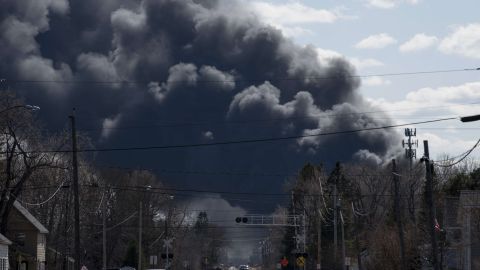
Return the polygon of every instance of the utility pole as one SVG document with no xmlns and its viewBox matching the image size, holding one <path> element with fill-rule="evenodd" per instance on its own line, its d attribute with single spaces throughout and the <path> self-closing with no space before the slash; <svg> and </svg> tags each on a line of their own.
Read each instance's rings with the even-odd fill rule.
<svg viewBox="0 0 480 270">
<path fill-rule="evenodd" d="M 316 269 L 319 270 L 321 269 L 321 226 L 322 221 L 320 215 L 318 217 L 317 240 L 317 265 Z"/>
<path fill-rule="evenodd" d="M 106 185 L 104 184 L 103 196 L 102 207 L 102 224 L 103 228 L 102 233 L 102 253 L 103 270 L 106 270 L 107 268 L 107 256 L 106 237 L 106 200 L 107 202 L 106 196 L 107 192 L 106 191 Z"/>
<path fill-rule="evenodd" d="M 428 141 L 424 139 L 424 154 L 423 161 L 425 162 L 426 170 L 426 182 L 425 199 L 428 210 L 428 220 L 427 225 L 429 229 L 431 241 L 432 255 L 432 262 L 434 270 L 440 270 L 438 262 L 438 251 L 436 238 L 435 231 L 435 206 L 433 190 L 433 163 L 430 162 L 429 155 Z"/>
<path fill-rule="evenodd" d="M 71 121 L 72 141 L 72 157 L 73 179 L 74 201 L 75 237 L 74 236 L 75 251 L 75 270 L 80 270 L 80 258 L 81 260 L 80 251 L 80 228 L 79 205 L 79 194 L 78 171 L 77 148 L 77 141 L 75 121 L 75 110 L 74 108 L 72 113 L 69 117 Z"/>
<path fill-rule="evenodd" d="M 396 160 L 392 158 L 392 167 L 394 190 L 394 206 L 395 220 L 397 224 L 398 229 L 400 246 L 401 260 L 401 264 L 402 270 L 406 270 L 405 250 L 404 237 L 403 225 L 402 220 L 400 208 L 401 208 L 400 203 L 400 189 L 399 176 L 396 165 Z"/>
<path fill-rule="evenodd" d="M 166 257 L 165 269 L 167 270 L 170 268 L 169 255 L 169 248 L 170 244 L 169 241 L 170 241 L 168 233 L 169 233 L 168 228 L 169 224 L 168 220 L 170 215 L 170 204 L 168 207 L 167 217 L 166 215 L 165 220 L 165 241 Z"/>
<path fill-rule="evenodd" d="M 321 208 L 323 197 L 323 190 L 320 176 L 317 177 L 317 178 L 319 185 L 319 190 L 320 194 L 318 202 L 318 210 L 317 208 L 318 214 L 318 218 L 317 223 L 318 221 L 317 227 L 318 225 L 317 232 L 317 264 L 316 269 L 319 270 L 321 269 L 321 242 L 322 238 L 321 234 L 322 230 L 322 219 Z"/>
<path fill-rule="evenodd" d="M 319 206 L 318 213 L 318 218 L 317 223 L 318 221 L 317 227 L 318 225 L 317 232 L 317 265 L 316 269 L 319 270 L 321 269 L 321 233 L 322 229 L 321 226 L 322 224 L 321 211 Z"/>
<path fill-rule="evenodd" d="M 345 238 L 344 224 L 344 220 L 343 215 L 341 209 L 339 213 L 340 214 L 341 224 L 342 242 L 342 270 L 346 270 L 346 266 L 345 261 L 346 255 Z"/>
<path fill-rule="evenodd" d="M 302 253 L 305 254 L 306 252 L 306 212 L 304 208 L 302 219 L 302 242 Z M 303 270 L 307 269 L 306 268 L 306 262 L 303 266 Z"/>
<path fill-rule="evenodd" d="M 139 204 L 139 232 L 138 239 L 139 237 L 138 250 L 138 270 L 141 270 L 142 268 L 142 215 L 143 217 L 142 210 L 142 201 L 140 201 Z"/>
<path fill-rule="evenodd" d="M 338 185 L 340 166 L 338 161 L 336 164 L 334 186 L 333 202 L 334 210 L 334 269 L 337 269 L 338 264 L 337 260 L 338 244 L 338 233 L 337 229 L 338 217 L 338 200 L 337 195 L 338 197 L 337 190 L 337 183 Z"/>
</svg>

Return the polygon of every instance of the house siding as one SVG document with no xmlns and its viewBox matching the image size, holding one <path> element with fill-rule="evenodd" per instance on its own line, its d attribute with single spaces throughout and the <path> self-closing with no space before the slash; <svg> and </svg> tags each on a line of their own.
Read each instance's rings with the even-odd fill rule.
<svg viewBox="0 0 480 270">
<path fill-rule="evenodd" d="M 8 246 L 6 245 L 0 244 L 0 258 L 8 258 Z"/>
<path fill-rule="evenodd" d="M 37 253 L 36 251 L 37 257 L 37 261 L 41 262 L 45 262 L 46 260 L 46 238 L 45 234 L 38 234 L 37 245 Z"/>
<path fill-rule="evenodd" d="M 8 270 L 8 245 L 2 244 L 0 244 L 0 270 Z"/>
</svg>

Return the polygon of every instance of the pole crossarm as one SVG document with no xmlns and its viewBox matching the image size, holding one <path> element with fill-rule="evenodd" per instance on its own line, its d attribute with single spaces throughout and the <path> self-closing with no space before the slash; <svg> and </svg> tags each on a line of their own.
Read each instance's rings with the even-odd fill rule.
<svg viewBox="0 0 480 270">
<path fill-rule="evenodd" d="M 276 226 L 293 227 L 297 227 L 302 226 L 303 222 L 304 222 L 303 215 L 256 215 L 251 214 L 251 215 L 243 215 L 243 221 L 242 225 L 251 226 Z"/>
</svg>

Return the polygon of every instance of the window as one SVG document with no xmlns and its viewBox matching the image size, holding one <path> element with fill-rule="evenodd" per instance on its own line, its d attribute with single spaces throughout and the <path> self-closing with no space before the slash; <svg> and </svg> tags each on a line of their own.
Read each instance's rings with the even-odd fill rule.
<svg viewBox="0 0 480 270">
<path fill-rule="evenodd" d="M 19 245 L 20 246 L 24 246 L 25 244 L 26 234 L 24 233 L 17 233 L 15 236 L 15 243 Z"/>
<path fill-rule="evenodd" d="M 0 258 L 0 270 L 6 270 L 10 269 L 8 267 L 8 259 L 6 258 Z"/>
</svg>

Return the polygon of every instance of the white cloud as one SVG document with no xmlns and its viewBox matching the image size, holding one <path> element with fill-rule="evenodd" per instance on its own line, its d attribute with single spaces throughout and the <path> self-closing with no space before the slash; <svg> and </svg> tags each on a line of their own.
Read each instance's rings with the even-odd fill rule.
<svg viewBox="0 0 480 270">
<path fill-rule="evenodd" d="M 277 24 L 270 24 L 279 30 L 287 37 L 293 38 L 297 37 L 313 35 L 314 33 L 313 31 L 303 27 L 297 26 L 289 26 Z"/>
<path fill-rule="evenodd" d="M 390 85 L 391 83 L 391 81 L 378 76 L 371 76 L 373 77 L 369 77 L 362 79 L 362 84 L 366 86 L 370 86 L 374 87 L 375 86 L 379 86 Z"/>
<path fill-rule="evenodd" d="M 366 2 L 367 6 L 372 7 L 386 9 L 390 9 L 396 7 L 402 3 L 406 3 L 408 4 L 415 5 L 419 3 L 421 1 L 419 0 L 366 0 Z"/>
<path fill-rule="evenodd" d="M 453 32 L 442 40 L 439 46 L 439 50 L 444 53 L 449 54 L 457 54 L 466 57 L 480 59 L 480 23 L 475 23 L 473 24 L 469 24 L 465 26 L 460 26 L 455 28 Z"/>
<path fill-rule="evenodd" d="M 353 65 L 354 65 L 357 70 L 362 70 L 374 67 L 377 67 L 384 66 L 384 63 L 376 59 L 370 58 L 365 58 L 365 59 L 354 57 L 347 57 L 342 54 L 339 52 L 332 50 L 324 49 L 320 48 L 316 48 L 316 53 L 317 51 L 318 58 L 321 63 L 327 63 L 333 59 L 338 58 L 343 58 L 347 60 Z"/>
<path fill-rule="evenodd" d="M 274 24 L 287 24 L 318 23 L 331 23 L 339 19 L 339 15 L 332 11 L 321 9 L 316 9 L 305 5 L 299 2 L 292 2 L 281 4 L 275 4 L 267 2 L 258 1 L 251 4 L 253 8 L 260 16 L 263 19 L 267 22 Z"/>
<path fill-rule="evenodd" d="M 313 31 L 300 25 L 319 23 L 332 23 L 340 19 L 352 19 L 356 18 L 355 16 L 347 15 L 343 13 L 346 9 L 343 7 L 337 7 L 331 10 L 325 9 L 319 9 L 308 6 L 298 1 L 291 1 L 286 3 L 278 4 L 266 1 L 254 1 L 249 4 L 254 13 L 258 15 L 264 22 L 277 28 L 283 32 L 287 37 L 295 37 L 314 34 Z"/>
<path fill-rule="evenodd" d="M 349 60 L 356 68 L 360 70 L 369 68 L 376 67 L 384 66 L 384 63 L 376 59 L 370 58 L 362 59 L 354 57 L 350 58 L 349 59 Z"/>
<path fill-rule="evenodd" d="M 464 140 L 456 138 L 454 139 L 449 139 L 438 135 L 433 133 L 425 133 L 424 132 L 417 134 L 419 135 L 418 140 L 420 142 L 427 139 L 429 143 L 430 157 L 436 160 L 440 160 L 444 159 L 446 155 L 450 157 L 456 156 L 464 152 L 472 147 L 476 142 L 476 140 Z M 420 148 L 417 152 L 417 157 L 421 156 L 423 152 Z M 477 153 L 473 152 L 471 156 L 478 156 L 478 151 Z"/>
<path fill-rule="evenodd" d="M 429 36 L 423 33 L 419 33 L 419 34 L 414 35 L 411 39 L 404 43 L 398 49 L 402 52 L 408 52 L 422 50 L 430 47 L 437 43 L 438 39 L 437 37 L 433 36 Z"/>
<path fill-rule="evenodd" d="M 480 81 L 478 82 L 472 82 L 454 86 L 446 86 L 435 88 L 423 88 L 410 92 L 406 95 L 404 100 L 394 101 L 390 101 L 383 99 L 369 99 L 369 101 L 375 105 L 379 106 L 383 109 L 391 111 L 393 110 L 397 116 L 409 116 L 419 114 L 426 116 L 430 115 L 438 117 L 440 115 L 470 115 L 477 114 L 480 109 L 480 104 L 461 105 L 464 104 L 468 104 L 480 100 Z"/>
<path fill-rule="evenodd" d="M 387 33 L 379 33 L 381 34 L 372 35 L 358 42 L 355 46 L 356 48 L 361 49 L 378 49 L 383 48 L 389 45 L 395 44 L 397 41 Z"/>
<path fill-rule="evenodd" d="M 338 58 L 344 58 L 344 55 L 336 51 L 332 50 L 324 49 L 320 48 L 316 48 L 317 55 L 320 62 L 327 62 L 333 59 Z"/>
</svg>

